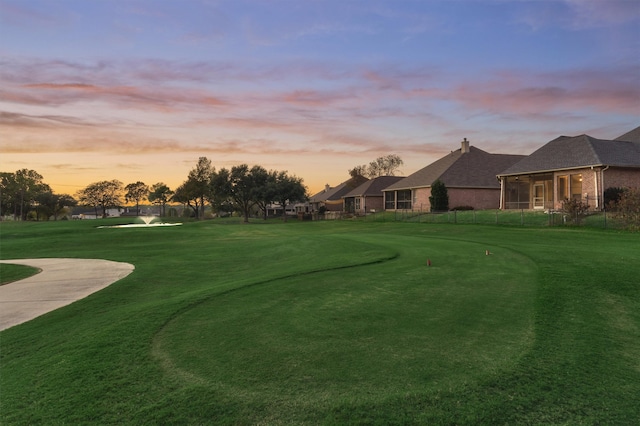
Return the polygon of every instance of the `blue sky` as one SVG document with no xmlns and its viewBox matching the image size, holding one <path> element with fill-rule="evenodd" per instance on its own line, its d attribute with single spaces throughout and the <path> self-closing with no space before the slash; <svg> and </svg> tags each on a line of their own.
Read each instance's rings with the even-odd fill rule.
<svg viewBox="0 0 640 426">
<path fill-rule="evenodd" d="M 542 1 L 262 1 L 0 0 L 0 144 L 2 172 L 26 167 L 40 172 L 56 191 L 71 193 L 99 179 L 179 185 L 200 156 L 207 156 L 218 169 L 242 163 L 287 171 L 303 178 L 312 193 L 327 184 L 335 185 L 348 178 L 347 169 L 387 154 L 398 154 L 406 162 L 401 171 L 406 176 L 458 147 L 465 136 L 476 147 L 492 153 L 527 154 L 559 135 L 585 134 L 611 139 L 640 125 L 640 1 L 604 1 L 574 0 Z"/>
</svg>

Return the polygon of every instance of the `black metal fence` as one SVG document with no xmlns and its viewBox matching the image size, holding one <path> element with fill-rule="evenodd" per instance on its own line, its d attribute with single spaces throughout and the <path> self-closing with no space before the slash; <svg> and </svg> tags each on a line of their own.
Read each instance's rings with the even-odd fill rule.
<svg viewBox="0 0 640 426">
<path fill-rule="evenodd" d="M 583 226 L 607 229 L 624 229 L 625 225 L 612 213 L 605 210 L 572 215 L 562 211 L 552 210 L 538 211 L 521 209 L 523 210 L 462 210 L 442 212 L 432 212 L 417 210 L 401 210 L 377 212 L 371 212 L 363 216 L 335 212 L 329 219 L 344 220 L 349 219 L 369 221 L 395 221 L 429 223 L 469 224 L 505 225 L 512 226 L 539 226 L 543 227 L 564 226 Z"/>
</svg>

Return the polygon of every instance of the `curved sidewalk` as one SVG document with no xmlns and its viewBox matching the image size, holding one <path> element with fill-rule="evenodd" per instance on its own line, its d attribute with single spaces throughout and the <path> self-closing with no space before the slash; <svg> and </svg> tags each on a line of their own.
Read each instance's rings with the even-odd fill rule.
<svg viewBox="0 0 640 426">
<path fill-rule="evenodd" d="M 48 258 L 41 259 L 22 259 L 0 260 L 1 263 L 26 265 L 41 269 L 41 272 L 28 278 L 0 286 L 0 331 L 22 323 L 83 298 L 127 276 L 135 269 L 131 264 L 98 259 Z"/>
</svg>

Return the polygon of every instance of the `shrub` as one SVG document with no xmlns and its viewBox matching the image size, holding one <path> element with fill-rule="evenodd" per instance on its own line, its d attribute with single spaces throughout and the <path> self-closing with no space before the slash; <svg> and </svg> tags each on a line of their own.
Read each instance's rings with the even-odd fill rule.
<svg viewBox="0 0 640 426">
<path fill-rule="evenodd" d="M 615 217 L 620 220 L 627 228 L 635 230 L 640 230 L 640 188 L 627 188 L 622 193 L 619 200 L 615 205 Z"/>
<path fill-rule="evenodd" d="M 604 192 L 604 205 L 608 208 L 614 210 L 619 201 L 625 191 L 625 188 L 615 187 L 608 187 Z"/>
<path fill-rule="evenodd" d="M 457 206 L 451 209 L 453 211 L 467 211 L 474 210 L 474 207 L 466 205 L 464 206 Z"/>
<path fill-rule="evenodd" d="M 432 212 L 445 211 L 449 211 L 449 202 L 448 191 L 444 183 L 438 179 L 432 183 L 431 188 L 431 195 L 429 198 L 431 209 Z"/>
<path fill-rule="evenodd" d="M 570 217 L 574 224 L 579 225 L 581 221 L 586 215 L 589 209 L 589 205 L 581 200 L 572 198 L 573 199 L 564 199 L 562 206 L 562 211 Z"/>
</svg>

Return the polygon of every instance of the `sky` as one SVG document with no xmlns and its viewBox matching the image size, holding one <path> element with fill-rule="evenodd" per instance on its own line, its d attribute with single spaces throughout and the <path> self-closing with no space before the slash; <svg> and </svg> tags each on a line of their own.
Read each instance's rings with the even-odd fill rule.
<svg viewBox="0 0 640 426">
<path fill-rule="evenodd" d="M 557 136 L 586 134 L 610 140 L 640 126 L 640 0 L 467 0 L 392 0 L 0 0 L 0 171 L 11 172 L 27 167 L 40 173 L 55 192 L 73 194 L 93 182 L 116 179 L 124 183 L 165 183 L 175 190 L 204 155 L 218 169 L 241 164 L 256 165 L 301 177 L 311 194 L 347 180 L 349 169 L 388 154 L 397 154 L 405 161 L 398 174 L 407 176 L 459 147 L 463 137 L 485 152 L 528 155 Z"/>
</svg>

